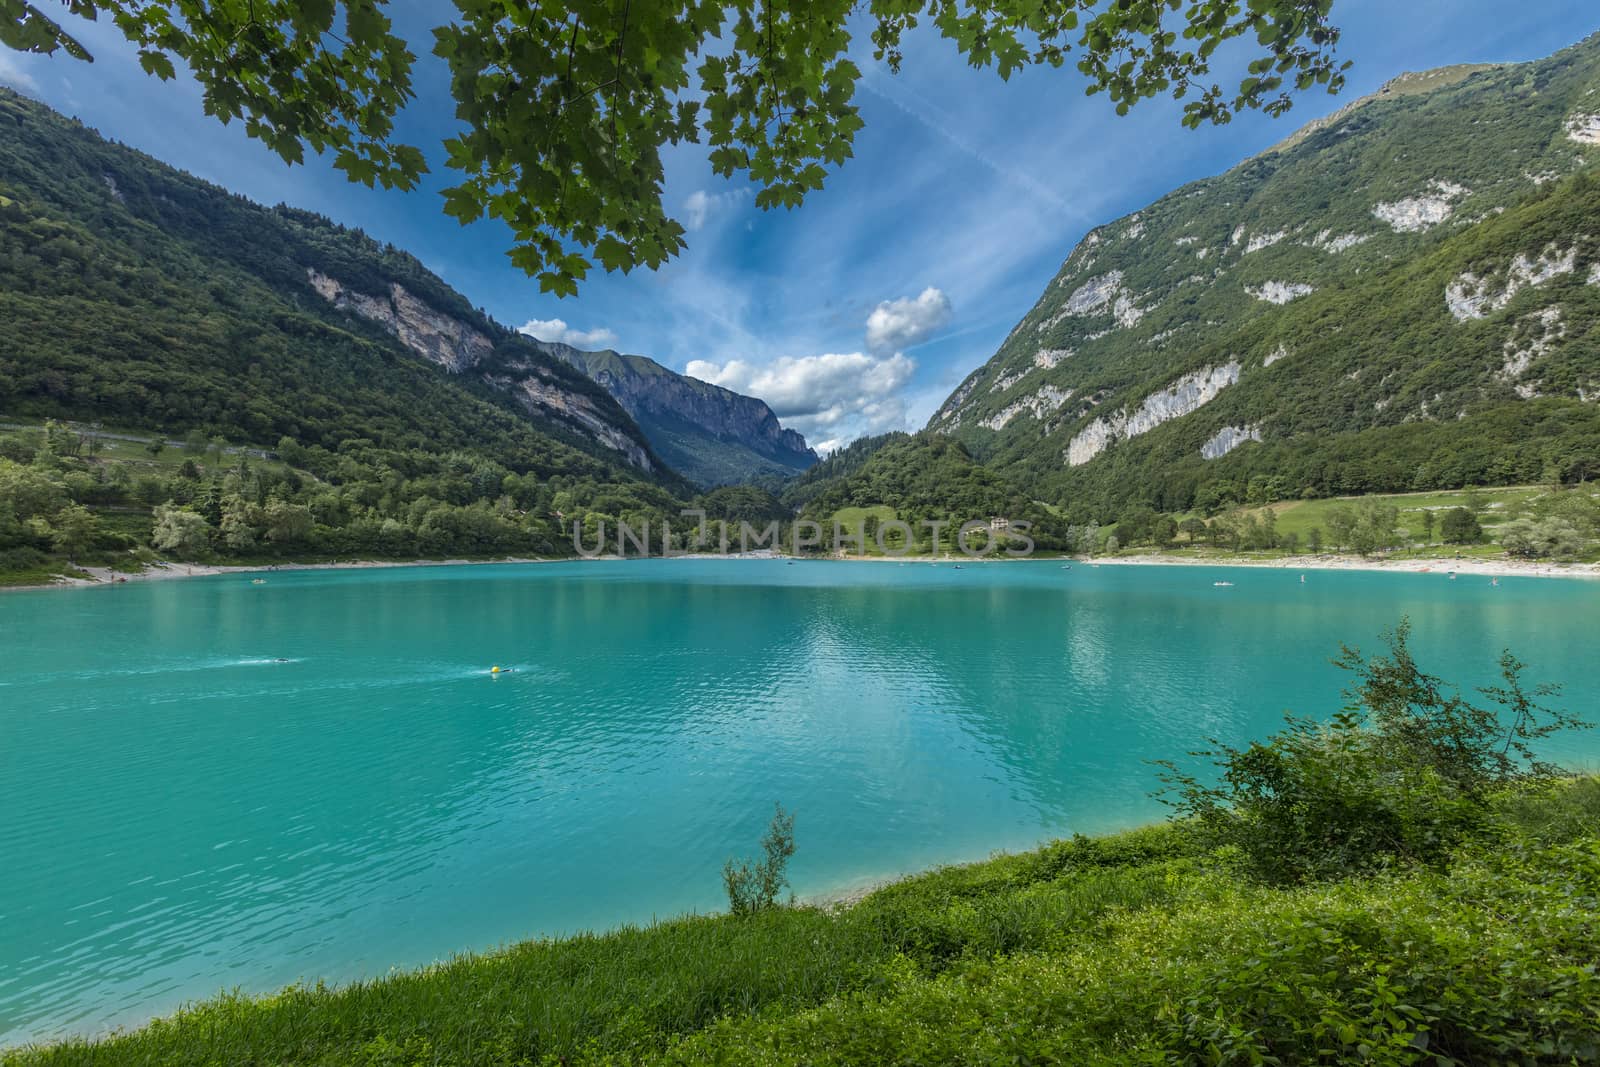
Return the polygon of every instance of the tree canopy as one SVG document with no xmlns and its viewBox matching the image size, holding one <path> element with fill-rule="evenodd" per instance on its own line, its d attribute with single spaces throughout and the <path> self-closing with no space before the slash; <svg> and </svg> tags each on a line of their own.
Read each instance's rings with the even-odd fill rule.
<svg viewBox="0 0 1600 1067">
<path fill-rule="evenodd" d="M 927 22 L 977 68 L 992 68 L 1004 79 L 1025 66 L 1075 64 L 1091 94 L 1106 93 L 1120 114 L 1141 100 L 1167 94 L 1185 102 L 1183 124 L 1226 123 L 1240 110 L 1286 111 L 1293 90 L 1342 89 L 1344 65 L 1335 56 L 1340 31 L 1327 21 L 1333 0 L 635 0 L 455 0 L 458 19 L 435 29 L 433 52 L 448 64 L 461 132 L 444 143 L 448 166 L 463 178 L 445 193 L 445 211 L 465 223 L 487 216 L 503 220 L 515 236 L 509 257 L 548 291 L 569 296 L 596 262 L 607 271 L 659 266 L 685 248 L 685 230 L 664 208 L 662 150 L 671 144 L 705 143 L 716 174 L 753 180 L 761 208 L 796 207 L 848 158 L 863 121 L 853 101 L 861 72 L 849 49 L 856 32 L 870 32 L 873 57 L 899 71 L 907 32 Z M 416 57 L 393 29 L 382 0 L 61 0 L 66 11 L 91 20 L 105 13 L 137 48 L 145 71 L 169 80 L 183 61 L 203 90 L 205 110 L 225 122 L 242 118 L 248 132 L 293 164 L 307 149 L 327 154 L 352 181 L 411 189 L 428 169 L 421 149 L 392 140 L 395 116 L 414 95 L 410 74 Z M 93 57 L 33 0 L 0 0 L 0 43 L 19 50 Z M 1217 50 L 1231 41 L 1250 51 L 1237 86 L 1211 70 Z"/>
</svg>

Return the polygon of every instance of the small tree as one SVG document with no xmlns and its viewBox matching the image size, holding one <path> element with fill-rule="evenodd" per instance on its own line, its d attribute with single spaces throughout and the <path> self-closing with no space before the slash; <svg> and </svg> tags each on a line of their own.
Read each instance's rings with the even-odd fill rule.
<svg viewBox="0 0 1600 1067">
<path fill-rule="evenodd" d="M 763 857 L 758 861 L 728 859 L 723 870 L 723 880 L 732 914 L 747 915 L 777 906 L 780 894 L 787 885 L 786 865 L 795 852 L 793 831 L 795 815 L 788 813 L 778 804 L 768 829 L 761 841 Z"/>
<path fill-rule="evenodd" d="M 181 558 L 192 558 L 207 550 L 211 529 L 204 517 L 194 512 L 163 505 L 155 509 L 155 525 L 152 536 L 152 542 L 155 548 L 161 551 L 174 553 Z"/>
<path fill-rule="evenodd" d="M 69 562 L 75 563 L 79 554 L 91 547 L 99 532 L 99 519 L 83 505 L 73 504 L 65 507 L 58 512 L 52 525 L 52 541 L 54 549 L 67 555 Z"/>
<path fill-rule="evenodd" d="M 1314 554 L 1320 554 L 1323 548 L 1323 535 L 1320 527 L 1313 527 L 1308 531 L 1307 542 L 1308 551 Z"/>
<path fill-rule="evenodd" d="M 1424 546 L 1431 545 L 1436 525 L 1436 516 L 1432 509 L 1424 508 L 1421 514 L 1421 520 L 1424 537 Z"/>
<path fill-rule="evenodd" d="M 1456 507 L 1447 512 L 1441 521 L 1440 530 L 1442 538 L 1446 543 L 1459 544 L 1468 544 L 1480 542 L 1483 537 L 1483 530 L 1473 512 L 1465 507 Z"/>
<path fill-rule="evenodd" d="M 1330 509 L 1326 520 L 1335 551 L 1342 551 L 1351 541 L 1351 535 L 1357 523 L 1357 517 L 1353 509 L 1346 505 L 1340 504 Z"/>
</svg>

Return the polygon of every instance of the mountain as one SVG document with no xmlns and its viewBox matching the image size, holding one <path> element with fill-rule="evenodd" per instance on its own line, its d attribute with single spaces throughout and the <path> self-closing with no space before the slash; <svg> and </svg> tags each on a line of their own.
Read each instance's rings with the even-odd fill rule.
<svg viewBox="0 0 1600 1067">
<path fill-rule="evenodd" d="M 1221 176 L 1189 184 L 1138 212 L 1087 233 L 991 360 L 970 375 L 931 418 L 929 428 L 960 440 L 976 458 L 1076 517 L 1104 519 L 1132 503 L 1173 511 L 1234 501 L 1600 476 L 1600 127 L 1600 38 L 1592 38 L 1540 62 L 1494 67 L 1459 67 L 1403 77 Z"/>
<path fill-rule="evenodd" d="M 864 461 L 846 463 L 836 473 L 815 483 L 816 491 L 805 504 L 803 514 L 826 525 L 845 509 L 890 509 L 892 517 L 913 526 L 917 539 L 932 551 L 931 534 L 921 523 L 935 521 L 949 524 L 941 534 L 941 550 L 956 550 L 955 534 L 965 522 L 988 522 L 994 517 L 1031 524 L 1031 537 L 1039 548 L 1056 549 L 1067 547 L 1065 524 L 1005 476 L 976 462 L 961 443 L 939 434 L 924 432 L 916 435 L 892 434 L 873 439 Z"/>
<path fill-rule="evenodd" d="M 857 471 L 886 446 L 909 439 L 910 435 L 897 431 L 878 435 L 859 438 L 833 452 L 799 476 L 782 486 L 781 498 L 784 504 L 797 511 L 838 482 Z"/>
<path fill-rule="evenodd" d="M 285 207 L 266 209 L 101 137 L 41 105 L 0 89 L 0 412 L 106 421 L 174 433 L 197 429 L 244 441 L 276 441 L 281 435 L 333 449 L 355 438 L 395 447 L 479 449 L 517 469 L 610 478 L 640 477 L 679 487 L 635 422 L 603 388 L 519 335 L 498 325 L 408 255 L 315 215 Z"/>
<path fill-rule="evenodd" d="M 787 479 L 817 463 L 818 457 L 798 432 L 783 428 L 765 402 L 672 371 L 646 356 L 620 354 L 612 350 L 584 351 L 563 343 L 534 341 L 537 349 L 574 367 L 604 387 L 637 422 L 654 450 L 675 470 L 703 487 L 746 482 L 771 476 Z"/>
</svg>

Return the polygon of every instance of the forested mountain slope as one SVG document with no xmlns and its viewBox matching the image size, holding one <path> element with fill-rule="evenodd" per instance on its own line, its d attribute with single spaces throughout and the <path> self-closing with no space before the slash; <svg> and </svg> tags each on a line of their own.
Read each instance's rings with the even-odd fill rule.
<svg viewBox="0 0 1600 1067">
<path fill-rule="evenodd" d="M 994 357 L 965 380 L 929 423 L 1035 495 L 1090 518 L 1139 501 L 1170 512 L 1255 497 L 1391 491 L 1593 476 L 1600 472 L 1600 204 L 1600 39 L 1593 38 L 1540 62 L 1412 75 L 1216 178 L 1197 182 L 1086 236 Z"/>
<path fill-rule="evenodd" d="M 715 486 L 768 478 L 787 479 L 815 464 L 818 458 L 798 432 L 783 428 L 766 402 L 672 371 L 646 356 L 622 354 L 611 350 L 585 351 L 563 343 L 536 341 L 536 348 L 573 366 L 604 387 L 638 423 L 655 451 L 674 469 L 698 485 Z"/>
<path fill-rule="evenodd" d="M 410 256 L 315 215 L 287 208 L 266 209 L 112 142 L 32 101 L 0 89 L 0 412 L 96 419 L 178 433 L 198 429 L 239 441 L 272 442 L 283 436 L 332 449 L 356 439 L 395 449 L 470 449 L 521 471 L 627 478 L 642 475 L 680 485 L 658 460 L 639 428 L 604 389 L 528 340 L 492 322 Z"/>
</svg>

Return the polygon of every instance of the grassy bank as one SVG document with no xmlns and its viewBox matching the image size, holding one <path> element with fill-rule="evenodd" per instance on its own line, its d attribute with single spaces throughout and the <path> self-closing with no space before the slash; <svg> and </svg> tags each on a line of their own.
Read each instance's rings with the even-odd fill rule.
<svg viewBox="0 0 1600 1067">
<path fill-rule="evenodd" d="M 538 942 L 337 989 L 297 987 L 267 998 L 218 998 L 110 1040 L 8 1052 L 4 1067 L 59 1065 L 518 1065 L 571 1063 L 793 1063 L 1258 1062 L 1256 1055 L 1325 1062 L 1592 1062 L 1600 1053 L 1600 980 L 1592 963 L 1600 954 L 1600 781 L 1583 778 L 1501 797 L 1493 825 L 1439 866 L 1287 888 L 1253 884 L 1179 825 L 1059 842 L 1034 852 L 930 873 L 877 891 L 849 909 L 784 908 L 745 918 L 699 917 L 593 936 Z"/>
</svg>

